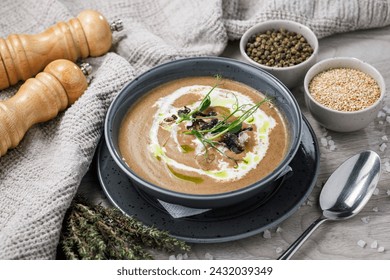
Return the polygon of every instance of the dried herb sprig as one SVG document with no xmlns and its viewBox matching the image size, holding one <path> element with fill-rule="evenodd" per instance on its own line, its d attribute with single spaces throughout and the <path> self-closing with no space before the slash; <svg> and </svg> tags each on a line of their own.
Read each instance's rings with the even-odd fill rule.
<svg viewBox="0 0 390 280">
<path fill-rule="evenodd" d="M 83 199 L 77 197 L 73 202 L 67 213 L 64 223 L 64 228 L 61 235 L 59 248 L 64 258 L 69 259 L 153 259 L 153 257 L 147 250 L 152 249 L 163 250 L 168 252 L 179 251 L 189 251 L 190 247 L 184 242 L 171 237 L 167 232 L 161 231 L 155 228 L 146 226 L 132 217 L 127 217 L 118 210 L 114 208 L 106 208 L 100 205 L 92 205 L 88 203 Z"/>
</svg>

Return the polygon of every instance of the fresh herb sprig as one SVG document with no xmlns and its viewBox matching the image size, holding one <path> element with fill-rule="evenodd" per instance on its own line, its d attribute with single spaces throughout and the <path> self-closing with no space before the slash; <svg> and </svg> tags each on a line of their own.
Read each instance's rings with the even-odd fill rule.
<svg viewBox="0 0 390 280">
<path fill-rule="evenodd" d="M 202 100 L 198 107 L 186 114 L 181 114 L 176 122 L 178 124 L 184 121 L 190 121 L 193 117 L 195 115 L 200 112 L 202 112 L 206 110 L 211 104 L 211 100 L 210 95 L 213 91 L 215 88 L 219 86 L 219 83 L 218 83 L 213 86 Z M 218 81 L 219 81 L 223 78 L 219 75 L 217 75 L 215 76 Z"/>
<path fill-rule="evenodd" d="M 232 122 L 225 128 L 220 132 L 215 134 L 210 137 L 206 138 L 209 140 L 214 140 L 220 137 L 229 132 L 232 133 L 236 133 L 242 130 L 242 126 L 243 122 L 253 115 L 258 108 L 264 103 L 268 101 L 268 99 L 266 98 L 254 105 L 243 113 L 241 116 Z M 213 133 L 213 131 L 210 132 Z"/>
<path fill-rule="evenodd" d="M 208 147 L 210 147 L 217 151 L 224 156 L 231 160 L 235 162 L 235 166 L 237 166 L 237 160 L 234 158 L 227 155 L 223 150 L 217 147 L 222 143 L 217 140 L 228 134 L 236 134 L 242 131 L 244 121 L 245 121 L 254 114 L 259 107 L 266 102 L 268 102 L 268 97 L 259 102 L 253 105 L 248 109 L 243 109 L 251 105 L 247 104 L 239 105 L 236 97 L 236 105 L 234 110 L 227 116 L 226 116 L 214 126 L 212 128 L 200 130 L 194 128 L 188 131 L 183 132 L 188 135 L 193 135 L 201 142 L 205 149 L 205 157 L 208 157 Z M 230 122 L 229 121 L 239 110 L 243 112 L 241 116 Z"/>
<path fill-rule="evenodd" d="M 215 126 L 210 129 L 203 130 L 192 129 L 183 133 L 190 135 L 194 135 L 202 144 L 205 148 L 205 157 L 208 157 L 208 146 L 214 149 L 224 156 L 231 160 L 235 162 L 235 166 L 237 166 L 237 159 L 229 156 L 217 146 L 221 144 L 221 143 L 215 140 L 220 138 L 224 135 L 228 133 L 235 134 L 241 131 L 243 122 L 247 120 L 251 116 L 255 113 L 255 112 L 263 103 L 268 102 L 268 98 L 266 98 L 252 106 L 248 109 L 244 111 L 244 107 L 249 106 L 246 104 L 239 106 L 237 105 L 235 110 L 231 114 L 227 116 Z M 228 121 L 232 116 L 239 111 L 243 111 L 242 115 L 230 123 Z"/>
<path fill-rule="evenodd" d="M 207 124 L 207 128 L 200 126 L 192 125 L 186 128 L 190 129 L 182 133 L 195 136 L 205 148 L 205 157 L 208 157 L 208 149 L 211 148 L 233 161 L 237 167 L 237 160 L 229 156 L 220 148 L 218 146 L 224 143 L 223 137 L 226 136 L 225 138 L 233 136 L 237 139 L 236 135 L 243 130 L 243 123 L 254 114 L 261 105 L 269 101 L 268 97 L 253 105 L 249 104 L 244 104 L 240 105 L 237 96 L 233 94 L 235 101 L 233 106 L 234 110 L 225 116 L 207 115 L 202 113 L 211 106 L 211 99 L 210 97 L 212 93 L 219 85 L 217 82 L 204 97 L 196 108 L 192 110 L 186 107 L 184 110 L 179 110 L 178 115 L 179 117 L 176 121 L 176 125 L 186 121 L 195 123 L 200 121 L 204 124 Z M 211 124 L 203 121 L 209 119 L 216 119 L 219 121 L 214 123 L 210 126 Z M 243 149 L 241 144 L 240 149 L 236 149 L 235 152 L 239 154 Z M 237 118 L 233 117 L 239 112 L 243 113 Z M 221 80 L 223 77 L 216 75 L 217 80 Z M 249 106 L 249 109 L 245 109 Z"/>
</svg>

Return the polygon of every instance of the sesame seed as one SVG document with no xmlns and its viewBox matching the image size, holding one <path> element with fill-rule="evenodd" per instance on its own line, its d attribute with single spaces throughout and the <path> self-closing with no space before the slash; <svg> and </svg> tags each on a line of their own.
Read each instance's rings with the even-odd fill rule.
<svg viewBox="0 0 390 280">
<path fill-rule="evenodd" d="M 332 68 L 316 75 L 311 81 L 309 85 L 309 91 L 315 100 L 325 106 L 334 110 L 350 112 L 362 110 L 374 104 L 380 98 L 380 89 L 378 83 L 373 78 L 362 71 L 350 68 Z"/>
</svg>

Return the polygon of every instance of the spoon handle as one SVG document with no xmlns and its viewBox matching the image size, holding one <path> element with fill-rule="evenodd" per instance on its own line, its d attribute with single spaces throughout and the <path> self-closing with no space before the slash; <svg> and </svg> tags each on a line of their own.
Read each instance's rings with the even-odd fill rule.
<svg viewBox="0 0 390 280">
<path fill-rule="evenodd" d="M 327 220 L 327 218 L 323 216 L 319 218 L 310 225 L 295 242 L 291 244 L 289 248 L 277 259 L 280 260 L 287 260 L 291 258 L 295 253 L 303 244 L 308 238 L 323 222 Z"/>
</svg>

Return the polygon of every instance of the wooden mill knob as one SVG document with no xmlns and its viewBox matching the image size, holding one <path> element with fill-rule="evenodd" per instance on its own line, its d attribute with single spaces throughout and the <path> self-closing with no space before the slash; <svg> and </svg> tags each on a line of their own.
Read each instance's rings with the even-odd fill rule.
<svg viewBox="0 0 390 280">
<path fill-rule="evenodd" d="M 122 25 L 121 21 L 117 21 L 110 24 L 107 21 L 100 13 L 91 10 L 87 10 L 80 13 L 77 18 L 73 18 L 67 22 L 59 22 L 42 33 L 30 35 L 24 34 L 17 34 L 9 35 L 6 39 L 0 38 L 0 90 L 15 84 L 21 80 L 25 80 L 37 74 L 47 65 L 51 62 L 57 59 L 67 59 L 75 62 L 79 58 L 85 58 L 89 56 L 99 56 L 105 54 L 110 48 L 112 44 L 112 31 L 118 31 L 122 29 Z"/>
<path fill-rule="evenodd" d="M 0 156 L 5 154 L 8 149 L 16 147 L 19 143 L 29 128 L 34 124 L 47 121 L 55 117 L 59 112 L 64 110 L 70 105 L 74 103 L 85 90 L 87 87 L 87 79 L 79 67 L 69 60 L 60 59 L 50 63 L 45 69 L 34 78 L 28 79 L 14 96 L 4 101 L 0 101 Z"/>
</svg>

